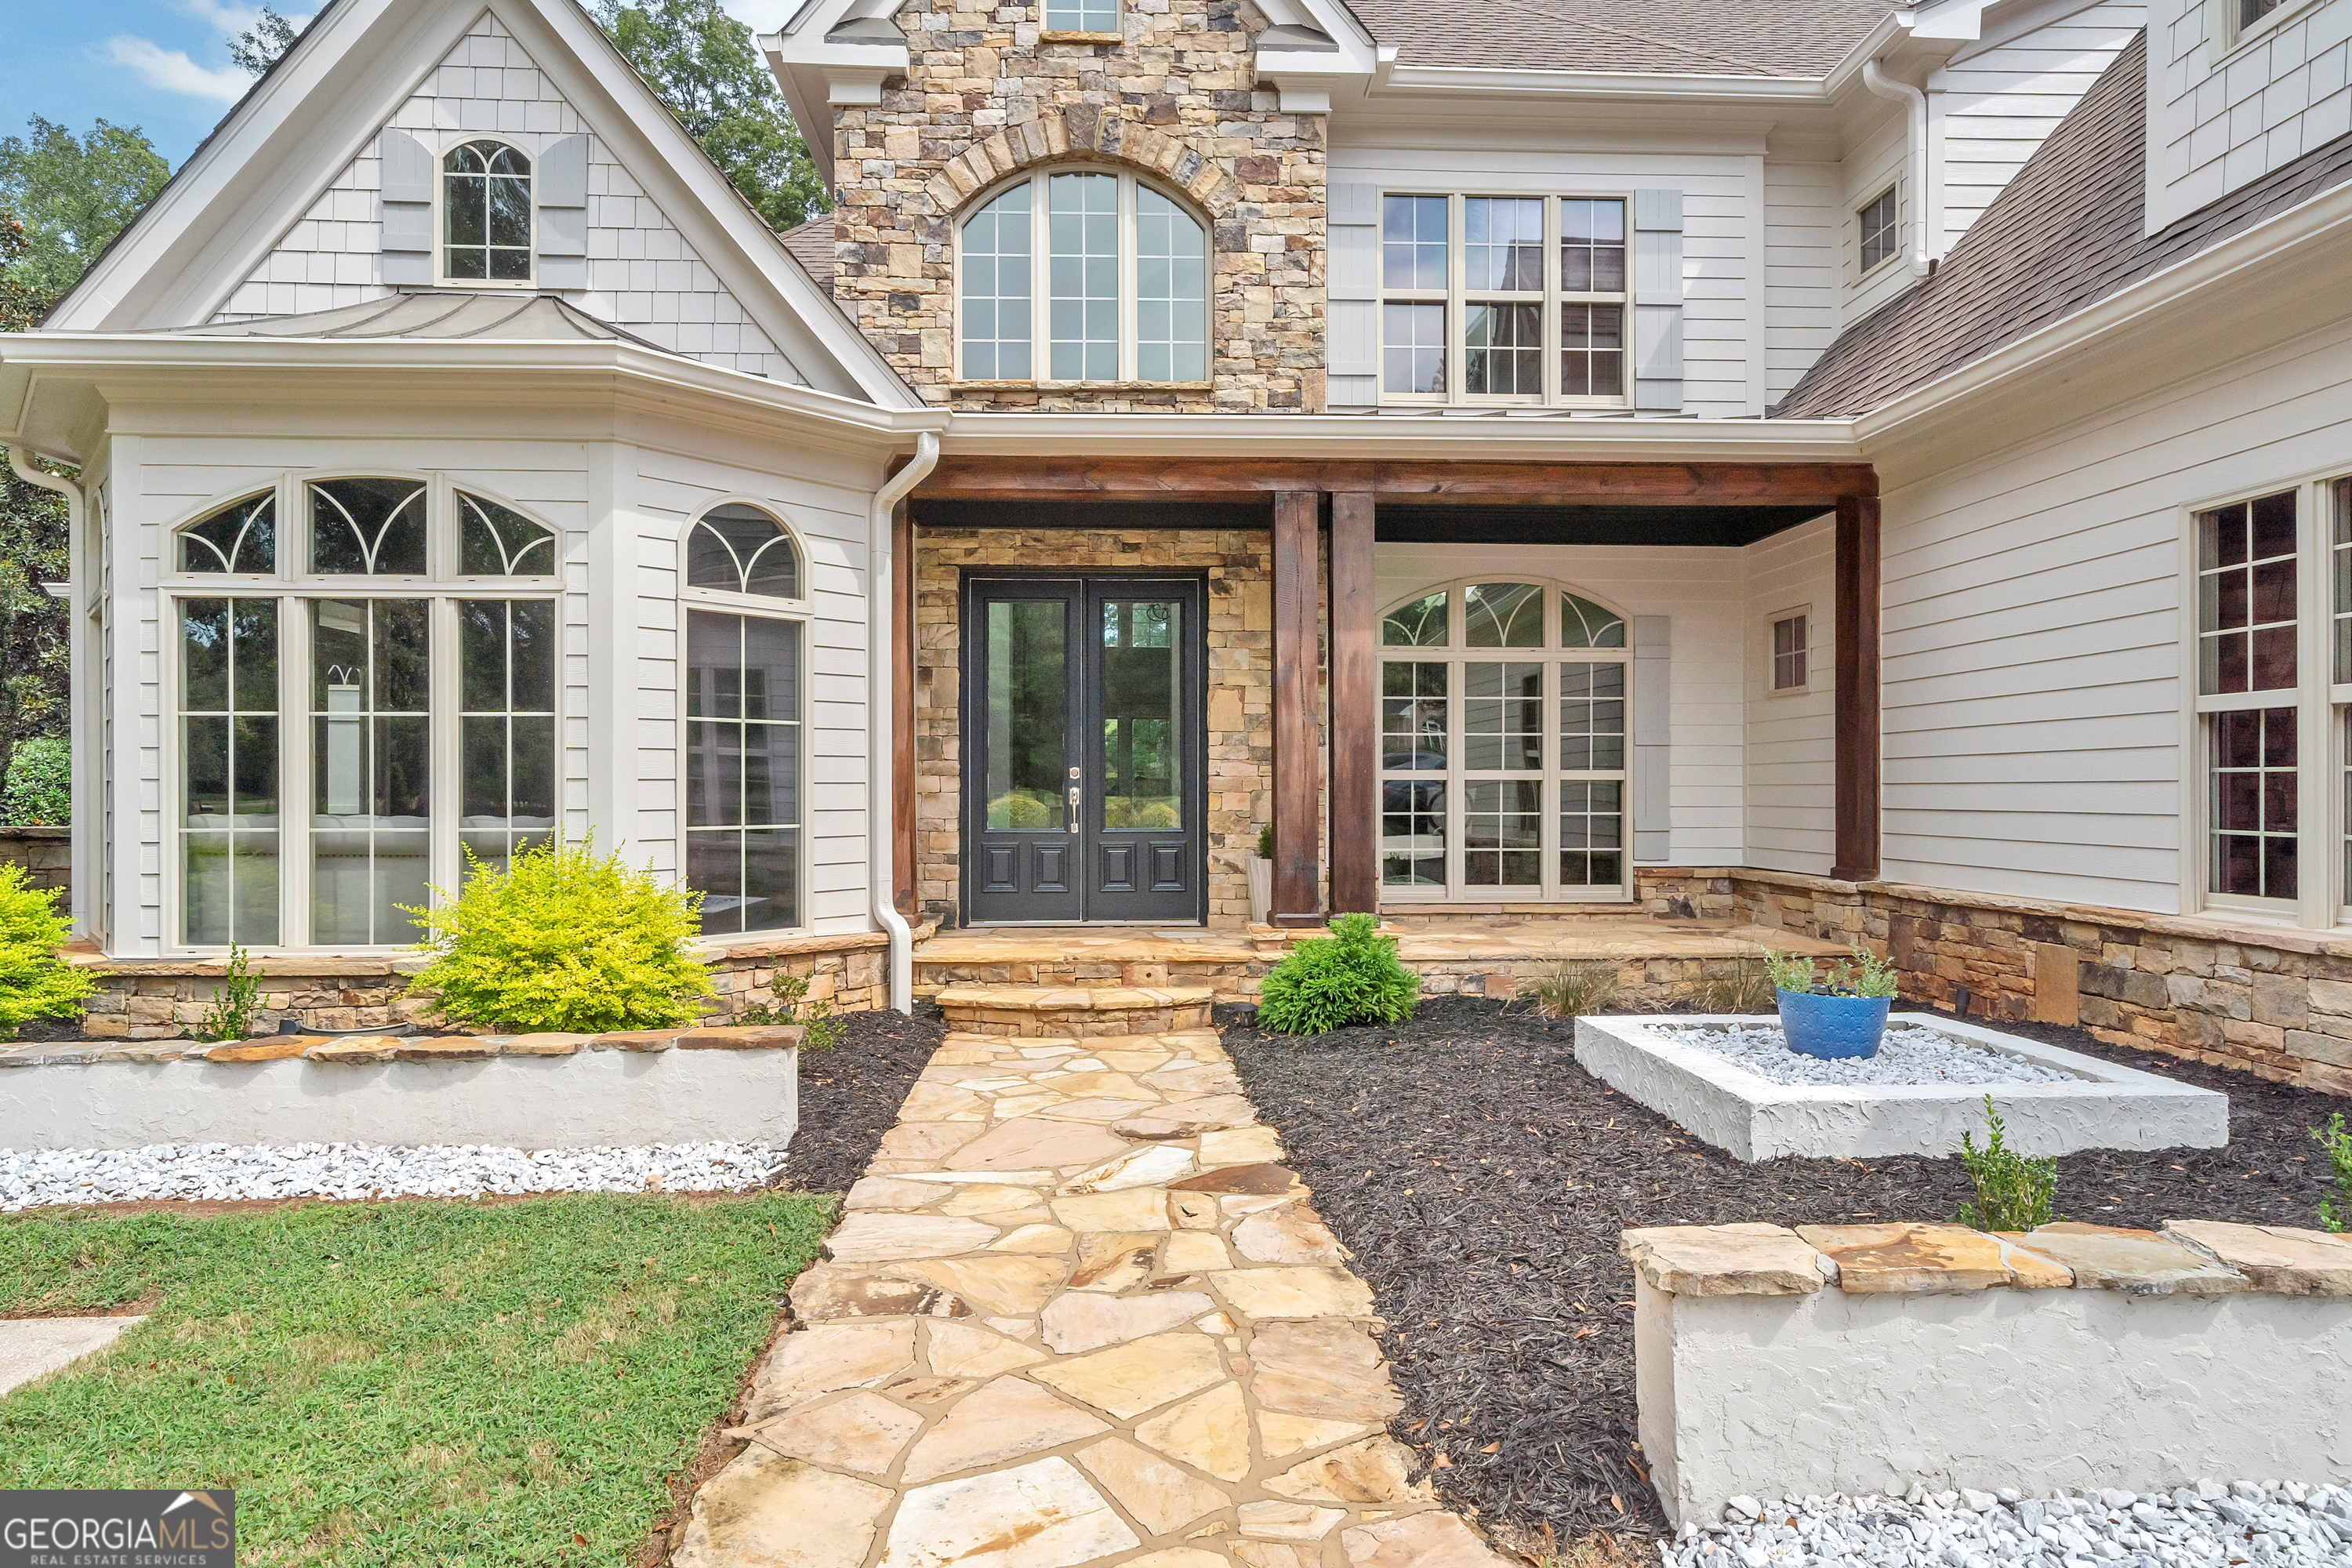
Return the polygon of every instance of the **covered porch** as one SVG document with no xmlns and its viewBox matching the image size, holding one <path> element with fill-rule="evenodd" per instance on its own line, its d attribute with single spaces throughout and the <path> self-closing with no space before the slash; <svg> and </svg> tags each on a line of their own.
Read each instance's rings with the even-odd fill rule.
<svg viewBox="0 0 2352 1568">
<path fill-rule="evenodd" d="M 1172 815 L 1160 854 L 1200 853 L 1202 892 L 1109 918 L 1213 931 L 1224 944 L 1247 944 L 1237 876 L 1258 822 L 1271 826 L 1274 893 L 1263 923 L 1277 929 L 1319 928 L 1332 912 L 1379 910 L 1389 922 L 1516 931 L 1478 961 L 1550 956 L 1554 925 L 1617 921 L 1629 938 L 1655 922 L 1650 888 L 1686 866 L 1755 863 L 1858 882 L 1878 875 L 1878 497 L 1867 465 L 1820 461 L 1555 462 L 950 455 L 893 514 L 893 712 L 914 717 L 894 727 L 892 872 L 899 910 L 948 926 L 1097 926 L 1076 898 L 999 919 L 972 892 L 979 850 L 1011 864 L 979 805 L 1005 804 L 1003 757 L 980 754 L 1015 701 L 983 691 L 974 583 L 1070 575 L 1072 638 L 1128 614 L 1090 584 L 1197 572 L 1209 638 L 1187 699 L 1205 714 L 1196 749 L 1212 759 L 1190 784 L 1218 809 L 1190 849 Z M 1483 581 L 1429 595 L 1452 617 L 1456 700 L 1478 696 L 1466 679 L 1528 671 L 1528 733 L 1502 736 L 1541 776 L 1530 785 L 1491 773 L 1542 812 L 1540 886 L 1465 870 L 1464 843 L 1501 843 L 1490 816 L 1465 827 L 1463 784 L 1452 785 L 1452 814 L 1417 839 L 1401 807 L 1433 798 L 1397 734 L 1399 661 L 1434 655 L 1399 649 L 1400 586 L 1462 573 L 1540 584 L 1538 652 L 1463 656 L 1464 629 Z M 1810 737 L 1819 767 L 1775 785 L 1784 805 L 1818 826 L 1806 846 L 1775 858 L 1744 853 L 1742 779 L 1731 779 L 1727 817 L 1691 746 L 1671 763 L 1670 735 L 1731 727 L 1732 768 L 1740 769 L 1750 605 L 1745 550 L 1806 525 L 1818 562 Z M 1599 669 L 1545 658 L 1615 658 L 1619 715 L 1609 754 L 1563 759 L 1571 670 Z M 1596 890 L 1568 885 L 1568 783 L 1603 775 L 1563 769 L 1611 762 L 1612 855 L 1586 857 Z M 1068 858 L 1125 865 L 1082 831 L 1147 819 L 1109 816 L 1092 767 L 1118 768 L 1074 740 L 1069 755 Z M 1544 562 L 1643 561 L 1648 586 L 1607 608 L 1580 598 L 1581 573 Z M 1073 684 L 1070 732 L 1082 738 L 1121 728 L 1097 696 L 1123 679 L 1105 661 Z M 1423 705 L 1453 742 L 1433 759 L 1450 778 L 1481 763 L 1464 700 Z M 1570 616 L 1612 618 L 1602 654 L 1562 652 Z M 1032 792 L 1031 826 L 1062 833 L 1058 766 Z M 1675 574 L 1703 558 L 1733 592 L 1680 591 Z M 1441 843 L 1413 876 L 1408 845 Z M 1672 829 L 1701 817 L 1718 825 L 1712 837 Z M 1179 585 L 1166 589 L 1171 624 L 1185 609 Z"/>
</svg>

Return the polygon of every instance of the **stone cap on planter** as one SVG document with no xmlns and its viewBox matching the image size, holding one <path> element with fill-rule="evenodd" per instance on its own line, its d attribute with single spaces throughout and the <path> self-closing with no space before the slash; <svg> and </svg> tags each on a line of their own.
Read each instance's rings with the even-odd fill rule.
<svg viewBox="0 0 2352 1568">
<path fill-rule="evenodd" d="M 801 1024 L 714 1027 L 695 1026 L 597 1034 L 548 1032 L 506 1035 L 430 1037 L 380 1035 L 330 1036 L 272 1036 L 214 1044 L 180 1040 L 144 1042 L 88 1041 L 32 1043 L 0 1048 L 0 1068 L 187 1060 L 218 1064 L 248 1064 L 297 1058 L 324 1064 L 365 1064 L 389 1061 L 452 1062 L 481 1060 L 495 1057 L 569 1056 L 585 1051 L 617 1050 L 647 1053 L 672 1050 L 786 1050 L 799 1047 L 805 1029 Z"/>
<path fill-rule="evenodd" d="M 2191 1220 L 2168 1222 L 2160 1232 L 2057 1221 L 2027 1233 L 1981 1233 L 1950 1223 L 1905 1222 L 1787 1227 L 1764 1224 L 1640 1228 L 1622 1232 L 1620 1247 L 1644 1283 L 1667 1294 L 1691 1296 L 1807 1294 L 1831 1283 L 1851 1294 L 1958 1294 L 1990 1289 L 2105 1289 L 2139 1295 L 2222 1295 L 2246 1292 L 2352 1298 L 2352 1237 L 2299 1228 Z"/>
</svg>

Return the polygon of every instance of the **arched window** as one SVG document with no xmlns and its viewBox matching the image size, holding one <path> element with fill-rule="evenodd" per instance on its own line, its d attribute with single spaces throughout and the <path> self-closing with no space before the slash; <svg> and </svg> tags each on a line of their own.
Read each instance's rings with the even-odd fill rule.
<svg viewBox="0 0 2352 1568">
<path fill-rule="evenodd" d="M 1129 174 L 1079 170 L 1031 174 L 999 190 L 963 220 L 959 231 L 961 378 L 969 381 L 1199 383 L 1208 380 L 1208 233 L 1191 211 L 1157 187 Z"/>
<path fill-rule="evenodd" d="M 188 946 L 393 946 L 417 940 L 410 909 L 553 832 L 558 790 L 557 532 L 500 501 L 419 477 L 358 476 L 282 480 L 270 493 L 215 509 L 180 530 L 169 593 L 180 843 L 177 942 Z M 306 519 L 279 551 L 275 522 L 280 516 Z"/>
<path fill-rule="evenodd" d="M 775 515 L 740 501 L 714 507 L 692 523 L 686 533 L 686 868 L 688 886 L 703 894 L 702 931 L 716 937 L 803 924 L 800 895 L 803 622 L 779 604 L 773 612 L 744 605 L 745 597 L 797 602 L 804 597 L 800 558 L 789 531 Z"/>
<path fill-rule="evenodd" d="M 1623 617 L 1574 591 L 1524 581 L 1471 581 L 1418 594 L 1390 609 L 1381 622 L 1381 881 L 1390 901 L 1589 900 L 1625 898 L 1629 877 L 1626 812 L 1630 653 Z"/>
<path fill-rule="evenodd" d="M 451 149 L 443 158 L 443 277 L 449 281 L 529 282 L 532 276 L 532 201 L 530 160 L 518 149 L 500 142 L 477 139 Z"/>
</svg>

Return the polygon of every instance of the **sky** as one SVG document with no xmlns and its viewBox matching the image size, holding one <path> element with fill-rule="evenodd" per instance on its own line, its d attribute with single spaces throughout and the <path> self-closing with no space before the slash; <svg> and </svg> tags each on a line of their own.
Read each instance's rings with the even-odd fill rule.
<svg viewBox="0 0 2352 1568">
<path fill-rule="evenodd" d="M 22 135 L 27 119 L 37 114 L 82 134 L 99 119 L 142 128 L 175 171 L 254 79 L 229 60 L 228 44 L 257 21 L 260 7 L 239 0 L 0 0 L 0 135 Z M 759 30 L 773 30 L 795 7 L 794 0 L 722 0 L 725 8 Z M 318 8 L 317 0 L 291 0 L 279 9 L 299 26 Z"/>
</svg>

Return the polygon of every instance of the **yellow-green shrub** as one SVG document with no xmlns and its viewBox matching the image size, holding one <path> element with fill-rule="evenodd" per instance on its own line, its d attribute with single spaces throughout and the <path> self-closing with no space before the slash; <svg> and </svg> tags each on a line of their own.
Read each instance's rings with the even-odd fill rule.
<svg viewBox="0 0 2352 1568">
<path fill-rule="evenodd" d="M 70 1016 L 79 1011 L 79 1002 L 95 990 L 94 981 L 84 972 L 66 965 L 58 958 L 58 950 L 69 934 L 69 922 L 55 911 L 58 890 L 26 887 L 23 868 L 14 864 L 0 865 L 0 1039 L 13 1038 L 18 1025 L 36 1016 Z"/>
<path fill-rule="evenodd" d="M 591 839 L 559 839 L 518 853 L 504 870 L 473 862 L 460 896 L 426 910 L 410 910 L 431 933 L 417 948 L 431 958 L 410 989 L 436 994 L 436 1012 L 446 1022 L 507 1028 L 593 1033 L 679 1025 L 695 1017 L 694 1001 L 713 992 L 707 967 L 694 954 L 701 897 L 646 868 L 629 868 L 617 853 L 597 856 Z"/>
</svg>

